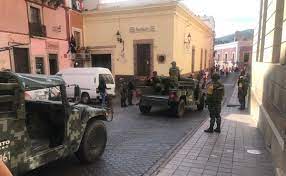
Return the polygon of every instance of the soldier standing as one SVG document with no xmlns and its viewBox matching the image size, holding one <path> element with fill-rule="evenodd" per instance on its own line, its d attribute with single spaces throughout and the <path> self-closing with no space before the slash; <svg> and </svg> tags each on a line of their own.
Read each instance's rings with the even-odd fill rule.
<svg viewBox="0 0 286 176">
<path fill-rule="evenodd" d="M 238 97 L 240 105 L 240 110 L 244 110 L 245 108 L 245 99 L 248 92 L 248 81 L 244 71 L 242 71 L 238 80 Z"/>
<path fill-rule="evenodd" d="M 121 103 L 121 107 L 127 107 L 126 101 L 127 97 L 127 86 L 123 78 L 120 78 L 119 82 L 120 80 L 120 89 Z"/>
<path fill-rule="evenodd" d="M 214 131 L 220 133 L 221 131 L 221 115 L 220 117 L 221 109 L 221 103 L 223 99 L 224 93 L 224 86 L 223 84 L 219 82 L 220 77 L 218 73 L 214 73 L 212 76 L 212 81 L 208 84 L 207 89 L 207 103 L 210 115 L 211 120 L 210 121 L 210 126 L 205 132 L 209 133 L 213 133 Z M 215 121 L 217 125 L 217 126 L 215 130 L 213 129 L 214 127 Z"/>
<path fill-rule="evenodd" d="M 174 61 L 170 64 L 172 65 L 170 69 L 169 70 L 169 75 L 171 79 L 172 83 L 172 86 L 175 87 L 176 87 L 176 86 L 178 83 L 178 81 L 180 77 L 180 72 L 179 67 L 176 66 L 176 62 Z"/>
<path fill-rule="evenodd" d="M 131 79 L 128 83 L 128 105 L 130 105 L 130 106 L 134 104 L 132 102 L 133 98 L 133 92 L 135 88 L 135 87 L 132 80 Z"/>
</svg>

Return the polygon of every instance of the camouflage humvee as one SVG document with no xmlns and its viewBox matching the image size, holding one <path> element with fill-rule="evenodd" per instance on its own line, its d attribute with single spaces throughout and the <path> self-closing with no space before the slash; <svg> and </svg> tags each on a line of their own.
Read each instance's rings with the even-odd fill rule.
<svg viewBox="0 0 286 176">
<path fill-rule="evenodd" d="M 180 117 L 184 116 L 185 109 L 191 107 L 196 106 L 199 111 L 203 110 L 205 106 L 205 94 L 203 89 L 202 89 L 199 81 L 194 79 L 188 78 L 181 78 L 175 85 L 169 77 L 159 77 L 161 83 L 154 85 L 147 82 L 147 85 L 143 86 L 139 86 L 137 87 L 141 93 L 141 98 L 139 104 L 139 109 L 141 113 L 145 114 L 150 112 L 153 106 L 168 106 L 172 111 L 175 116 Z"/>
<path fill-rule="evenodd" d="M 79 160 L 86 163 L 92 162 L 102 155 L 105 149 L 107 138 L 106 129 L 103 121 L 107 121 L 107 111 L 100 108 L 95 108 L 85 105 L 74 103 L 68 103 L 66 96 L 65 82 L 60 77 L 54 76 L 46 76 L 18 74 L 10 72 L 0 72 L 0 160 L 4 161 L 11 170 L 14 175 L 21 174 L 58 159 L 75 153 Z M 46 88 L 59 89 L 59 94 L 49 95 L 49 100 L 25 100 L 25 91 L 40 89 Z"/>
</svg>

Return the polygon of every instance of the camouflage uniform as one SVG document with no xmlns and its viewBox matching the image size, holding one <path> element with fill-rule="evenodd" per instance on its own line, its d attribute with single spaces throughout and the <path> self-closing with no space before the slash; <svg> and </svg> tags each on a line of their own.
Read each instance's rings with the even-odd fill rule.
<svg viewBox="0 0 286 176">
<path fill-rule="evenodd" d="M 176 66 L 176 62 L 173 61 L 171 64 L 172 64 L 172 66 L 169 70 L 169 75 L 171 79 L 172 83 L 171 84 L 172 87 L 177 87 L 180 76 L 180 72 L 179 67 Z"/>
<path fill-rule="evenodd" d="M 127 84 L 122 80 L 124 79 L 120 80 L 120 89 L 121 103 L 121 107 L 127 107 L 126 100 L 127 102 L 127 93 L 128 95 Z"/>
<path fill-rule="evenodd" d="M 221 103 L 223 99 L 224 93 L 224 85 L 219 82 L 219 76 L 216 72 L 212 77 L 212 82 L 209 83 L 207 87 L 207 103 L 210 115 L 211 120 L 210 121 L 210 125 L 209 129 L 205 130 L 205 132 L 211 133 L 214 131 L 213 128 L 216 121 L 217 127 L 215 130 L 215 132 L 220 132 L 221 118 L 220 114 L 221 112 Z"/>
<path fill-rule="evenodd" d="M 132 101 L 133 99 L 133 92 L 135 89 L 135 87 L 132 81 L 129 81 L 128 84 L 128 103 L 129 105 L 133 105 Z"/>
<path fill-rule="evenodd" d="M 248 78 L 247 80 L 246 76 L 242 76 L 242 74 L 239 78 L 238 83 L 238 97 L 240 105 L 240 109 L 243 110 L 245 109 L 245 98 L 248 92 Z"/>
</svg>

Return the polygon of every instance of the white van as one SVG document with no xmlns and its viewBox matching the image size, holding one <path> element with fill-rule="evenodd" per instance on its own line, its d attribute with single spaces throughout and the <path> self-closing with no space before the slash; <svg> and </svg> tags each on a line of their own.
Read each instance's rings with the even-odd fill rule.
<svg viewBox="0 0 286 176">
<path fill-rule="evenodd" d="M 62 77 L 66 83 L 67 87 L 66 89 L 67 91 L 67 97 L 70 98 L 74 98 L 74 87 L 72 86 L 67 86 L 70 85 L 78 85 L 81 89 L 81 99 L 83 103 L 89 103 L 91 99 L 92 100 L 98 99 L 100 96 L 97 90 L 99 83 L 99 79 L 104 79 L 106 83 L 107 88 L 107 94 L 110 95 L 115 96 L 115 82 L 112 74 L 109 69 L 105 68 L 97 67 L 94 67 L 90 68 L 71 68 L 58 72 L 57 75 Z"/>
</svg>

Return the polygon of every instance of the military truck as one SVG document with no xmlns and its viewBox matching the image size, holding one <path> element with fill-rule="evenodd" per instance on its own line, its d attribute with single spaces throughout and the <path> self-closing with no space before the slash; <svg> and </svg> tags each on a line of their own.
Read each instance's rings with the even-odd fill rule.
<svg viewBox="0 0 286 176">
<path fill-rule="evenodd" d="M 205 94 L 200 85 L 199 81 L 194 79 L 188 78 L 181 78 L 175 85 L 169 77 L 159 77 L 160 83 L 153 86 L 150 82 L 143 86 L 138 86 L 141 97 L 139 104 L 139 109 L 141 113 L 145 114 L 150 112 L 153 106 L 168 106 L 176 117 L 181 117 L 184 115 L 186 108 L 190 108 L 196 106 L 199 111 L 203 110 L 205 106 Z"/>
<path fill-rule="evenodd" d="M 95 108 L 77 103 L 69 103 L 66 97 L 66 85 L 62 78 L 55 76 L 47 76 L 18 74 L 9 71 L 5 72 L 0 72 L 0 158 L 11 170 L 14 175 L 18 175 L 39 167 L 57 159 L 62 158 L 75 153 L 81 162 L 85 163 L 89 163 L 93 162 L 102 155 L 105 149 L 107 138 L 106 128 L 103 122 L 108 120 L 108 113 L 105 109 L 99 108 Z M 25 91 L 48 89 L 58 89 L 58 91 L 51 91 L 48 100 L 25 100 Z"/>
</svg>

